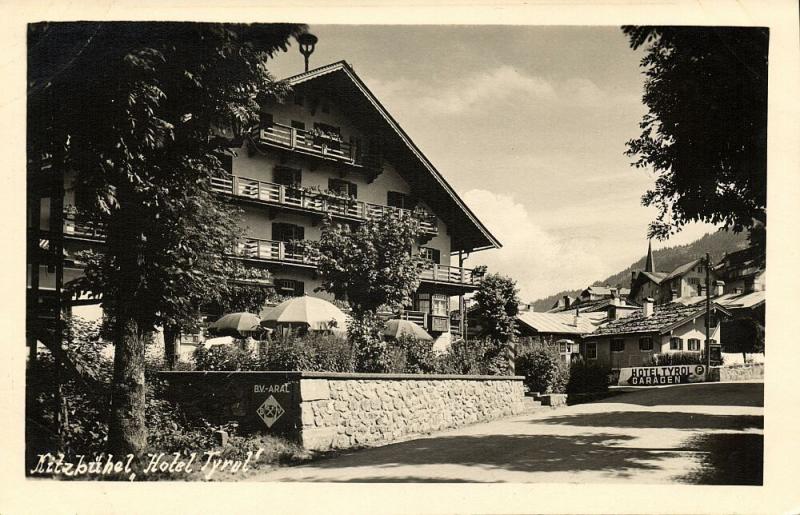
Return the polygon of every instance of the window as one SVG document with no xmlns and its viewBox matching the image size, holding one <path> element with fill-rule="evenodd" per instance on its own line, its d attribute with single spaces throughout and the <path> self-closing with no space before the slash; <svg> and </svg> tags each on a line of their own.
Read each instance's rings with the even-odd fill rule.
<svg viewBox="0 0 800 515">
<path fill-rule="evenodd" d="M 612 338 L 610 344 L 611 352 L 615 353 L 619 353 L 624 352 L 625 346 L 625 342 L 623 338 Z"/>
<path fill-rule="evenodd" d="M 681 338 L 677 337 L 671 337 L 670 340 L 670 350 L 674 350 L 681 351 L 683 350 L 683 341 Z"/>
<path fill-rule="evenodd" d="M 300 296 L 304 295 L 304 282 L 290 279 L 275 279 L 274 283 L 276 292 L 282 295 L 291 296 Z"/>
<path fill-rule="evenodd" d="M 417 294 L 414 300 L 414 309 L 428 314 L 431 310 L 431 294 L 420 293 L 422 294 Z"/>
<path fill-rule="evenodd" d="M 357 198 L 357 185 L 351 182 L 342 180 L 341 179 L 331 178 L 328 182 L 328 187 L 329 191 L 333 192 L 341 196 L 348 197 Z"/>
<path fill-rule="evenodd" d="M 294 240 L 304 240 L 304 227 L 292 224 L 276 222 L 272 224 L 272 239 L 275 240 L 285 242 L 290 242 Z"/>
<path fill-rule="evenodd" d="M 301 171 L 300 169 L 283 166 L 276 166 L 274 170 L 274 179 L 276 183 L 286 186 L 299 187 L 301 186 Z"/>
<path fill-rule="evenodd" d="M 651 352 L 653 349 L 653 344 L 652 337 L 641 337 L 639 340 L 639 350 L 642 352 Z"/>
<path fill-rule="evenodd" d="M 297 130 L 305 130 L 305 123 L 300 121 L 295 120 L 291 120 L 290 124 L 292 128 L 293 128 Z"/>
<path fill-rule="evenodd" d="M 700 351 L 700 340 L 695 338 L 690 338 L 687 342 L 687 351 Z"/>
<path fill-rule="evenodd" d="M 393 191 L 387 191 L 387 206 L 401 208 L 412 210 L 416 207 L 416 202 L 414 198 L 409 195 L 404 193 Z"/>
<path fill-rule="evenodd" d="M 420 256 L 424 259 L 432 262 L 438 264 L 440 263 L 440 250 L 428 247 L 420 247 Z"/>
<path fill-rule="evenodd" d="M 260 115 L 260 126 L 263 128 L 270 127 L 274 124 L 273 115 L 270 113 L 265 112 L 261 112 Z"/>
<path fill-rule="evenodd" d="M 441 294 L 433 294 L 432 297 L 432 308 L 431 312 L 433 315 L 444 316 L 449 316 L 449 297 L 445 295 Z"/>
<path fill-rule="evenodd" d="M 592 360 L 597 359 L 597 343 L 595 342 L 587 342 L 586 345 L 586 358 Z"/>
</svg>

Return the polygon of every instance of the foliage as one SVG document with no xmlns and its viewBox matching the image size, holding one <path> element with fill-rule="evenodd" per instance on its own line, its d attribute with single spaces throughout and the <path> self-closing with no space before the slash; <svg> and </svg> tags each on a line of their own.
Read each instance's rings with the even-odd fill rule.
<svg viewBox="0 0 800 515">
<path fill-rule="evenodd" d="M 437 357 L 433 350 L 433 341 L 419 340 L 407 335 L 402 335 L 390 345 L 398 347 L 405 352 L 405 362 L 404 372 L 409 373 L 434 373 L 436 370 L 436 363 Z"/>
<path fill-rule="evenodd" d="M 578 393 L 601 392 L 607 391 L 609 383 L 610 369 L 594 363 L 589 363 L 580 357 L 572 360 L 570 364 L 569 377 L 569 381 L 566 388 L 567 393 Z"/>
<path fill-rule="evenodd" d="M 518 344 L 518 350 L 515 362 L 516 374 L 525 376 L 524 385 L 531 391 L 543 394 L 558 393 L 564 393 L 570 377 L 570 370 L 567 364 L 562 360 L 557 348 L 550 344 L 526 340 Z"/>
<path fill-rule="evenodd" d="M 653 169 L 658 175 L 654 188 L 646 192 L 642 199 L 644 206 L 656 206 L 660 214 L 650 225 L 650 236 L 665 239 L 688 223 L 699 221 L 722 225 L 737 232 L 756 226 L 763 229 L 766 223 L 766 162 L 768 29 L 752 27 L 679 27 L 625 26 L 622 31 L 628 36 L 632 49 L 646 48 L 642 64 L 646 78 L 643 100 L 649 110 L 640 124 L 641 136 L 628 142 L 628 155 L 637 157 L 634 166 Z M 762 244 L 763 231 L 750 232 L 755 244 Z"/>
<path fill-rule="evenodd" d="M 288 38 L 304 29 L 296 25 L 231 25 L 200 23 L 41 23 L 29 25 L 28 162 L 33 172 L 49 161 L 61 172 L 75 170 L 77 186 L 82 191 L 84 216 L 105 226 L 105 249 L 87 258 L 84 276 L 75 287 L 103 297 L 103 309 L 114 323 L 114 340 L 119 358 L 115 362 L 110 444 L 115 452 L 140 452 L 145 443 L 143 370 L 144 338 L 156 326 L 179 327 L 196 313 L 199 305 L 225 278 L 223 262 L 239 232 L 234 213 L 210 190 L 210 179 L 226 174 L 221 158 L 230 150 L 232 138 L 240 137 L 258 124 L 260 103 L 287 90 L 275 82 L 267 70 L 266 61 L 276 50 L 286 49 Z"/>
<path fill-rule="evenodd" d="M 752 318 L 745 318 L 736 320 L 724 321 L 721 326 L 721 339 L 723 352 L 732 353 L 741 353 L 746 361 L 746 355 L 749 354 L 765 352 L 765 334 L 763 322 Z"/>
<path fill-rule="evenodd" d="M 477 304 L 477 315 L 484 330 L 484 335 L 501 345 L 513 340 L 517 332 L 516 327 L 516 318 L 519 302 L 518 294 L 519 290 L 516 286 L 516 282 L 509 278 L 498 274 L 488 274 L 483 279 L 474 297 Z"/>
<path fill-rule="evenodd" d="M 197 370 L 212 371 L 226 371 L 249 370 L 257 369 L 258 359 L 252 351 L 241 349 L 238 345 L 216 345 L 209 347 L 200 344 L 194 352 L 193 356 Z"/>
<path fill-rule="evenodd" d="M 463 340 L 454 340 L 445 351 L 437 357 L 437 372 L 444 374 L 487 375 L 503 375 L 509 372 L 507 359 L 500 352 L 503 348 L 494 341 L 486 338 L 478 338 L 467 341 Z"/>
<path fill-rule="evenodd" d="M 224 274 L 225 279 L 215 291 L 215 302 L 221 314 L 241 312 L 260 313 L 267 301 L 276 297 L 270 280 L 271 276 L 268 270 L 246 265 L 237 260 L 228 260 L 225 264 Z"/>
<path fill-rule="evenodd" d="M 354 355 L 352 347 L 346 339 L 333 334 L 310 332 L 302 337 L 291 334 L 275 338 L 267 344 L 265 354 L 259 359 L 259 368 L 263 370 L 293 370 L 339 372 L 354 372 Z"/>
<path fill-rule="evenodd" d="M 705 364 L 705 356 L 703 353 L 691 352 L 676 352 L 672 353 L 655 354 L 651 357 L 648 365 L 653 366 L 689 365 L 701 364 Z"/>
<path fill-rule="evenodd" d="M 425 262 L 411 251 L 421 232 L 420 223 L 421 211 L 410 213 L 398 210 L 368 221 L 355 228 L 345 225 L 334 224 L 329 216 L 325 218 L 320 240 L 302 242 L 310 256 L 317 260 L 319 273 L 322 279 L 321 289 L 333 294 L 336 298 L 348 300 L 353 320 L 349 328 L 349 336 L 356 349 L 356 369 L 365 372 L 378 372 L 386 370 L 385 346 L 380 337 L 382 322 L 377 313 L 382 306 L 393 308 L 410 304 L 413 293 L 419 287 L 419 278 Z"/>
</svg>

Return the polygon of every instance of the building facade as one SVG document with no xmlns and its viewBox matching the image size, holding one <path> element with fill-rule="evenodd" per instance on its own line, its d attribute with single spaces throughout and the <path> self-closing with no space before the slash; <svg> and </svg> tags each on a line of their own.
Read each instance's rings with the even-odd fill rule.
<svg viewBox="0 0 800 515">
<path fill-rule="evenodd" d="M 437 337 L 447 339 L 451 332 L 450 309 L 463 303 L 463 295 L 477 289 L 483 274 L 462 266 L 467 253 L 501 246 L 347 64 L 342 61 L 287 78 L 293 92 L 285 100 L 262 106 L 260 129 L 237 143 L 236 156 L 225 163 L 230 175 L 212 180 L 212 190 L 242 207 L 245 235 L 233 252 L 250 265 L 269 269 L 277 294 L 330 296 L 315 290 L 322 284 L 313 260 L 295 243 L 299 240 L 317 240 L 321 234 L 323 217 L 329 215 L 338 223 L 357 224 L 395 211 L 421 209 L 423 233 L 412 250 L 429 261 L 421 277 L 421 285 L 403 314 Z M 63 240 L 67 256 L 87 245 L 102 245 L 102 228 L 89 227 L 70 218 L 69 209 L 80 201 L 79 196 L 67 177 L 60 200 L 40 203 L 41 228 L 49 230 L 52 209 L 64 209 Z M 37 273 L 28 272 L 29 292 L 35 280 L 37 293 L 47 289 L 49 282 L 64 284 L 81 273 L 80 268 L 68 261 L 58 282 L 53 276 L 54 268 L 48 263 L 37 263 Z"/>
</svg>

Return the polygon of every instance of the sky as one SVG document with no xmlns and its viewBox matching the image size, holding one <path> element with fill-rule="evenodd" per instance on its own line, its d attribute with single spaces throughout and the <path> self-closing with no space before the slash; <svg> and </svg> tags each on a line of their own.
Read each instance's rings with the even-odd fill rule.
<svg viewBox="0 0 800 515">
<path fill-rule="evenodd" d="M 567 289 L 583 288 L 624 268 L 645 254 L 647 227 L 657 210 L 641 206 L 641 196 L 656 179 L 649 170 L 633 168 L 624 143 L 640 134 L 638 125 L 647 108 L 642 103 L 643 77 L 639 64 L 642 54 L 631 50 L 619 27 L 469 26 L 352 26 L 312 25 L 309 30 L 320 38 L 309 64 L 313 68 L 345 59 L 473 211 L 501 242 L 504 248 L 472 253 L 465 266 L 488 265 L 490 272 L 498 272 L 516 279 L 522 301 L 530 301 Z M 303 71 L 303 59 L 294 43 L 287 53 L 276 55 L 269 68 L 280 79 Z M 692 224 L 666 242 L 653 241 L 653 248 L 689 243 L 716 228 L 706 224 Z"/>
</svg>

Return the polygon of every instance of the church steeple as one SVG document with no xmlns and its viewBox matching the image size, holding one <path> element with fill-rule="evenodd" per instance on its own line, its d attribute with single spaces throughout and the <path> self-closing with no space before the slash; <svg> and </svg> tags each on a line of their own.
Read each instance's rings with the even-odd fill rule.
<svg viewBox="0 0 800 515">
<path fill-rule="evenodd" d="M 648 249 L 645 267 L 645 272 L 654 273 L 655 271 L 654 256 L 653 258 L 652 246 L 650 241 L 648 241 Z"/>
</svg>

